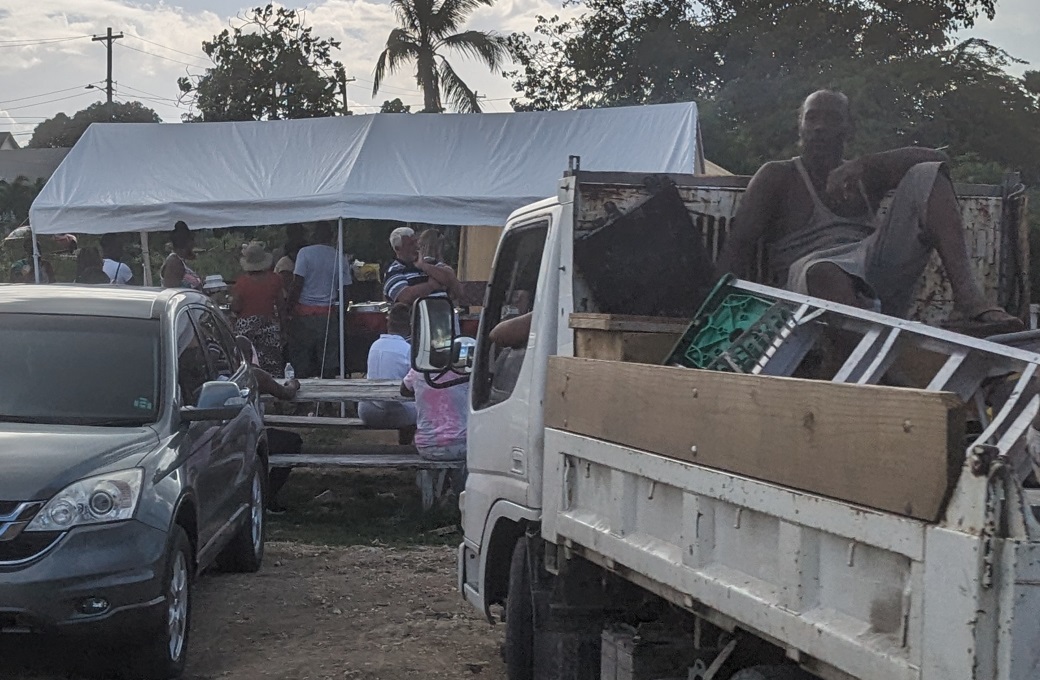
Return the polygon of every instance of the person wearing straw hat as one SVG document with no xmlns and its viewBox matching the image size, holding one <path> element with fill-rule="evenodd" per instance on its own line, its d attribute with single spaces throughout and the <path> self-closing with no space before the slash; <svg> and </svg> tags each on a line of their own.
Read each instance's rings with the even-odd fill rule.
<svg viewBox="0 0 1040 680">
<path fill-rule="evenodd" d="M 266 251 L 261 243 L 253 241 L 243 247 L 240 265 L 243 271 L 237 278 L 231 290 L 231 309 L 237 317 L 234 331 L 250 340 L 259 355 L 259 364 L 262 369 L 273 376 L 282 376 L 282 332 L 286 312 L 285 296 L 280 277 L 271 270 L 273 256 Z"/>
</svg>

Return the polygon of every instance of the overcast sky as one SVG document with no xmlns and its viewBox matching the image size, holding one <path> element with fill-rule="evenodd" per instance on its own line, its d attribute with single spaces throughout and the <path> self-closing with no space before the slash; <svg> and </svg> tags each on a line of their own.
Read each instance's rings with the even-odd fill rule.
<svg viewBox="0 0 1040 680">
<path fill-rule="evenodd" d="M 0 96 L 0 131 L 14 131 L 20 144 L 26 144 L 36 123 L 61 111 L 71 114 L 104 97 L 103 89 L 85 89 L 90 84 L 102 86 L 105 76 L 105 45 L 90 40 L 90 34 L 103 34 L 107 26 L 127 36 L 114 45 L 114 76 L 117 100 L 139 100 L 156 110 L 165 122 L 176 122 L 187 109 L 178 103 L 176 79 L 186 73 L 201 74 L 209 62 L 201 51 L 201 43 L 229 25 L 244 10 L 267 0 L 171 0 L 160 2 L 121 0 L 0 0 L 0 56 L 4 57 Z M 345 64 L 349 76 L 356 78 L 347 91 L 356 112 L 376 112 L 381 101 L 398 97 L 418 110 L 423 98 L 406 72 L 387 80 L 378 97 L 370 97 L 373 65 L 395 21 L 387 2 L 379 0 L 320 0 L 306 4 L 306 22 L 314 27 L 315 35 L 343 41 L 337 58 Z M 963 35 L 985 38 L 1032 64 L 1014 69 L 1040 68 L 1040 17 L 1035 8 L 1037 0 L 998 0 L 996 20 L 982 22 Z M 559 13 L 562 0 L 497 0 L 494 6 L 476 11 L 467 27 L 504 32 L 531 30 L 536 15 Z M 485 112 L 508 111 L 513 92 L 508 81 L 465 59 L 457 58 L 452 63 L 467 83 L 485 97 Z"/>
</svg>

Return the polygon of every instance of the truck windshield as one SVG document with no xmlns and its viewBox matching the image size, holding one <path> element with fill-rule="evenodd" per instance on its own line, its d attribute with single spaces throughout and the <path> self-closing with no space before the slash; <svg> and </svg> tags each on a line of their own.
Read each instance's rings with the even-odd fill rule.
<svg viewBox="0 0 1040 680">
<path fill-rule="evenodd" d="M 21 422 L 55 424 L 112 426 L 136 426 L 157 420 L 159 399 L 160 337 L 158 321 L 152 320 L 70 315 L 0 314 L 0 422 Z"/>
</svg>

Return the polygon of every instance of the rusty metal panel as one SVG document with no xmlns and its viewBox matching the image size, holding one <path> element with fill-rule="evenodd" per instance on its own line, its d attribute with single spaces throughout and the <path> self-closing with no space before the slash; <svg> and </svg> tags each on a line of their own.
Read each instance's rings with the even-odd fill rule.
<svg viewBox="0 0 1040 680">
<path fill-rule="evenodd" d="M 962 218 L 965 228 L 965 238 L 972 267 L 988 301 L 995 305 L 1000 304 L 1000 256 L 1002 249 L 1001 217 L 1002 213 L 1002 199 L 998 197 L 962 197 L 960 203 Z M 946 273 L 936 252 L 932 258 L 917 286 L 910 318 L 936 326 L 947 318 L 953 307 L 953 297 Z"/>
</svg>

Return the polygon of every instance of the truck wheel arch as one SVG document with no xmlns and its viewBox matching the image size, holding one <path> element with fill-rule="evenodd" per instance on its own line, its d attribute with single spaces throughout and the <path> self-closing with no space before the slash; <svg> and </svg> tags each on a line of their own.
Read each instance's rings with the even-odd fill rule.
<svg viewBox="0 0 1040 680">
<path fill-rule="evenodd" d="M 492 505 L 485 524 L 483 545 L 481 549 L 481 582 L 485 614 L 489 611 L 491 605 L 504 603 L 508 589 L 509 572 L 513 549 L 517 541 L 526 534 L 537 530 L 541 516 L 541 510 L 521 506 L 502 499 Z"/>
</svg>

